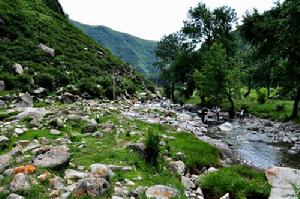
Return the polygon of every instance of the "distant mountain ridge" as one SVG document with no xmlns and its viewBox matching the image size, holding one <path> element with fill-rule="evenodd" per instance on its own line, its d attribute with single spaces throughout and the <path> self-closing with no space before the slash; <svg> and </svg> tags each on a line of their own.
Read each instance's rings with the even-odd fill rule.
<svg viewBox="0 0 300 199">
<path fill-rule="evenodd" d="M 145 40 L 131 35 L 126 33 L 119 32 L 107 27 L 101 25 L 97 26 L 88 25 L 84 24 L 71 20 L 71 23 L 95 40 L 100 44 L 112 51 L 112 53 L 131 65 L 133 68 L 149 77 L 153 76 L 156 72 L 154 64 L 156 60 L 155 56 L 154 51 L 157 45 L 156 41 Z"/>
</svg>

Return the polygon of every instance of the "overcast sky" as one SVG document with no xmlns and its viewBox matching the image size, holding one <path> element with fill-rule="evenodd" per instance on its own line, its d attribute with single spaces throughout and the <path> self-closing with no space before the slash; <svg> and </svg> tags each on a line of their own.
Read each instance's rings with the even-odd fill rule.
<svg viewBox="0 0 300 199">
<path fill-rule="evenodd" d="M 187 17 L 187 13 L 190 7 L 194 7 L 201 1 L 197 0 L 59 0 L 65 11 L 71 19 L 87 24 L 94 25 L 104 25 L 118 31 L 125 32 L 144 39 L 156 40 L 160 40 L 162 36 L 178 31 L 183 26 L 183 22 Z M 203 0 L 203 2 L 211 8 L 219 7 L 225 5 L 229 6 L 235 9 L 240 18 L 244 15 L 245 11 L 255 8 L 262 12 L 263 11 L 269 9 L 273 6 L 273 0 Z"/>
</svg>

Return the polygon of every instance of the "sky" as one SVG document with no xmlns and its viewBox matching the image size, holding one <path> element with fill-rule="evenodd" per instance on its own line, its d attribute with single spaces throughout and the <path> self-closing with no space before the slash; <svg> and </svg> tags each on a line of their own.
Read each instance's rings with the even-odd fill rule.
<svg viewBox="0 0 300 199">
<path fill-rule="evenodd" d="M 64 10 L 69 16 L 72 19 L 85 24 L 94 25 L 103 25 L 118 31 L 124 32 L 144 39 L 159 41 L 163 36 L 180 30 L 183 25 L 183 21 L 187 18 L 187 13 L 190 8 L 196 6 L 201 0 L 59 0 Z M 235 9 L 238 14 L 240 20 L 247 10 L 251 11 L 254 7 L 255 8 L 262 12 L 269 9 L 273 6 L 273 0 L 202 0 L 209 8 L 214 9 L 214 8 L 226 5 Z"/>
</svg>

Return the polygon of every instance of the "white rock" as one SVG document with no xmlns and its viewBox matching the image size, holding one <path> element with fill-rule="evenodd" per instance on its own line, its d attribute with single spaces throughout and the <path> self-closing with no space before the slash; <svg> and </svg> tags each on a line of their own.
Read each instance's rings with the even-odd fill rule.
<svg viewBox="0 0 300 199">
<path fill-rule="evenodd" d="M 64 178 L 67 179 L 81 179 L 86 178 L 90 175 L 88 173 L 76 171 L 77 170 L 68 169 L 65 171 L 65 174 Z"/>
<path fill-rule="evenodd" d="M 187 190 L 192 189 L 194 189 L 196 186 L 190 179 L 184 176 L 181 176 L 181 182 L 183 185 Z"/>
<path fill-rule="evenodd" d="M 227 193 L 222 197 L 219 199 L 230 199 L 229 194 L 230 193 Z"/>
<path fill-rule="evenodd" d="M 226 122 L 224 123 L 223 124 L 218 126 L 218 128 L 222 131 L 223 131 L 227 132 L 232 131 L 233 127 L 231 123 Z"/>
<path fill-rule="evenodd" d="M 300 170 L 298 170 L 286 167 L 271 167 L 265 171 L 265 174 L 267 178 L 269 183 L 272 187 L 271 194 L 269 198 L 270 199 L 295 199 L 297 198 L 295 192 L 293 188 L 293 185 L 297 187 L 300 187 Z"/>
<path fill-rule="evenodd" d="M 9 195 L 6 199 L 26 199 L 24 197 L 13 193 Z"/>
<path fill-rule="evenodd" d="M 165 186 L 166 185 L 154 185 L 146 190 L 146 194 L 147 198 L 165 199 L 176 197 L 177 193 L 177 190 L 173 188 Z"/>
<path fill-rule="evenodd" d="M 180 175 L 183 175 L 185 171 L 185 165 L 183 161 L 171 161 L 169 164 L 171 169 L 175 172 Z"/>
<path fill-rule="evenodd" d="M 49 47 L 41 43 L 40 43 L 38 47 L 47 54 L 51 56 L 52 57 L 56 56 L 55 55 L 55 49 Z"/>
<path fill-rule="evenodd" d="M 17 63 L 16 62 L 13 66 L 13 68 L 14 68 L 16 73 L 20 75 L 22 75 L 24 71 L 22 65 Z"/>
<path fill-rule="evenodd" d="M 60 131 L 55 129 L 51 129 L 50 132 L 50 134 L 55 135 L 60 135 L 62 133 Z"/>
<path fill-rule="evenodd" d="M 98 178 L 103 178 L 108 177 L 113 175 L 113 173 L 111 169 L 106 165 L 102 164 L 92 164 L 90 167 L 91 171 L 91 175 Z"/>
</svg>

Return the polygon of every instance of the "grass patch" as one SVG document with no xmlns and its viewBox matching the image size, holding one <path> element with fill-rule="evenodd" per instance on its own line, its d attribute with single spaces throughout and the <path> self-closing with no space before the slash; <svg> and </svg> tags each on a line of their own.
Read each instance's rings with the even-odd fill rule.
<svg viewBox="0 0 300 199">
<path fill-rule="evenodd" d="M 236 111 L 240 111 L 241 107 L 245 107 L 248 109 L 248 113 L 249 113 L 258 117 L 268 119 L 280 121 L 287 121 L 292 112 L 293 105 L 293 101 L 289 100 L 278 100 L 266 99 L 266 102 L 263 104 L 258 103 L 257 99 L 257 95 L 255 91 L 251 91 L 251 94 L 247 97 L 246 98 L 242 97 L 241 99 L 234 99 Z M 199 104 L 200 100 L 198 96 L 193 96 L 189 99 L 185 100 L 186 105 L 187 104 L 192 104 L 196 105 Z M 225 110 L 229 109 L 230 105 L 228 102 L 223 102 L 222 105 L 222 109 Z M 296 124 L 300 124 L 300 115 L 295 120 Z M 283 110 L 278 110 L 279 106 L 283 107 Z"/>
<path fill-rule="evenodd" d="M 178 152 L 182 152 L 186 155 L 186 159 L 184 160 L 185 164 L 188 169 L 192 169 L 215 166 L 213 167 L 215 167 L 219 165 L 220 159 L 220 150 L 204 142 L 203 142 L 193 135 L 192 134 L 184 133 L 173 133 L 169 135 L 176 137 L 176 139 L 168 142 L 172 156 L 175 157 L 176 153 Z"/>
<path fill-rule="evenodd" d="M 0 155 L 8 152 L 13 148 L 14 144 L 15 143 L 21 140 L 27 140 L 31 141 L 35 139 L 40 139 L 38 138 L 44 137 L 48 139 L 55 139 L 63 136 L 61 135 L 54 135 L 49 132 L 49 130 L 40 130 L 32 131 L 34 130 L 30 130 L 24 133 L 25 134 L 20 135 L 17 137 L 10 136 L 9 144 L 7 146 L 5 150 L 0 151 Z"/>
<path fill-rule="evenodd" d="M 18 112 L 11 112 L 1 111 L 0 114 L 0 121 L 3 121 L 9 118 L 18 114 Z"/>
<path fill-rule="evenodd" d="M 259 196 L 259 198 L 268 198 L 271 188 L 267 181 L 263 172 L 256 171 L 247 166 L 236 165 L 220 169 L 219 171 L 211 173 L 206 175 L 200 179 L 199 183 L 201 187 L 206 193 L 206 198 L 218 198 L 222 196 L 227 193 L 230 193 L 230 197 L 236 199 L 244 199 L 248 196 Z"/>
<path fill-rule="evenodd" d="M 214 166 L 218 166 L 220 161 L 220 151 L 216 148 L 200 140 L 195 136 L 191 134 L 183 132 L 177 133 L 171 133 L 175 131 L 174 127 L 166 125 L 154 124 L 150 124 L 140 121 L 134 121 L 140 131 L 145 132 L 148 130 L 152 130 L 153 132 L 157 132 L 161 135 L 163 134 L 174 137 L 177 139 L 168 141 L 167 146 L 164 148 L 168 149 L 174 159 L 177 152 L 182 152 L 186 155 L 186 159 L 184 161 L 188 169 L 194 169 L 198 168 Z"/>
<path fill-rule="evenodd" d="M 73 153 L 72 158 L 72 162 L 77 165 L 81 165 L 89 168 L 90 165 L 95 163 L 110 164 L 126 166 L 132 166 L 135 170 L 127 172 L 115 172 L 115 176 L 113 176 L 111 180 L 111 184 L 115 184 L 117 181 L 121 181 L 127 179 L 134 181 L 135 185 L 132 189 L 136 188 L 139 186 L 151 186 L 157 184 L 163 184 L 178 189 L 179 193 L 177 199 L 186 198 L 184 195 L 184 189 L 176 175 L 169 171 L 166 167 L 166 164 L 160 157 L 159 162 L 159 166 L 152 166 L 146 163 L 144 159 L 138 154 L 130 151 L 126 149 L 126 143 L 131 142 L 135 142 L 139 139 L 139 135 L 133 135 L 129 136 L 124 133 L 118 135 L 114 133 L 108 133 L 102 138 L 96 138 L 90 137 L 81 139 L 84 141 L 86 146 L 80 150 L 76 145 L 72 145 L 71 149 Z M 135 180 L 133 179 L 139 177 L 139 176 L 143 178 L 140 180 Z M 82 157 L 84 153 L 84 158 Z"/>
</svg>

